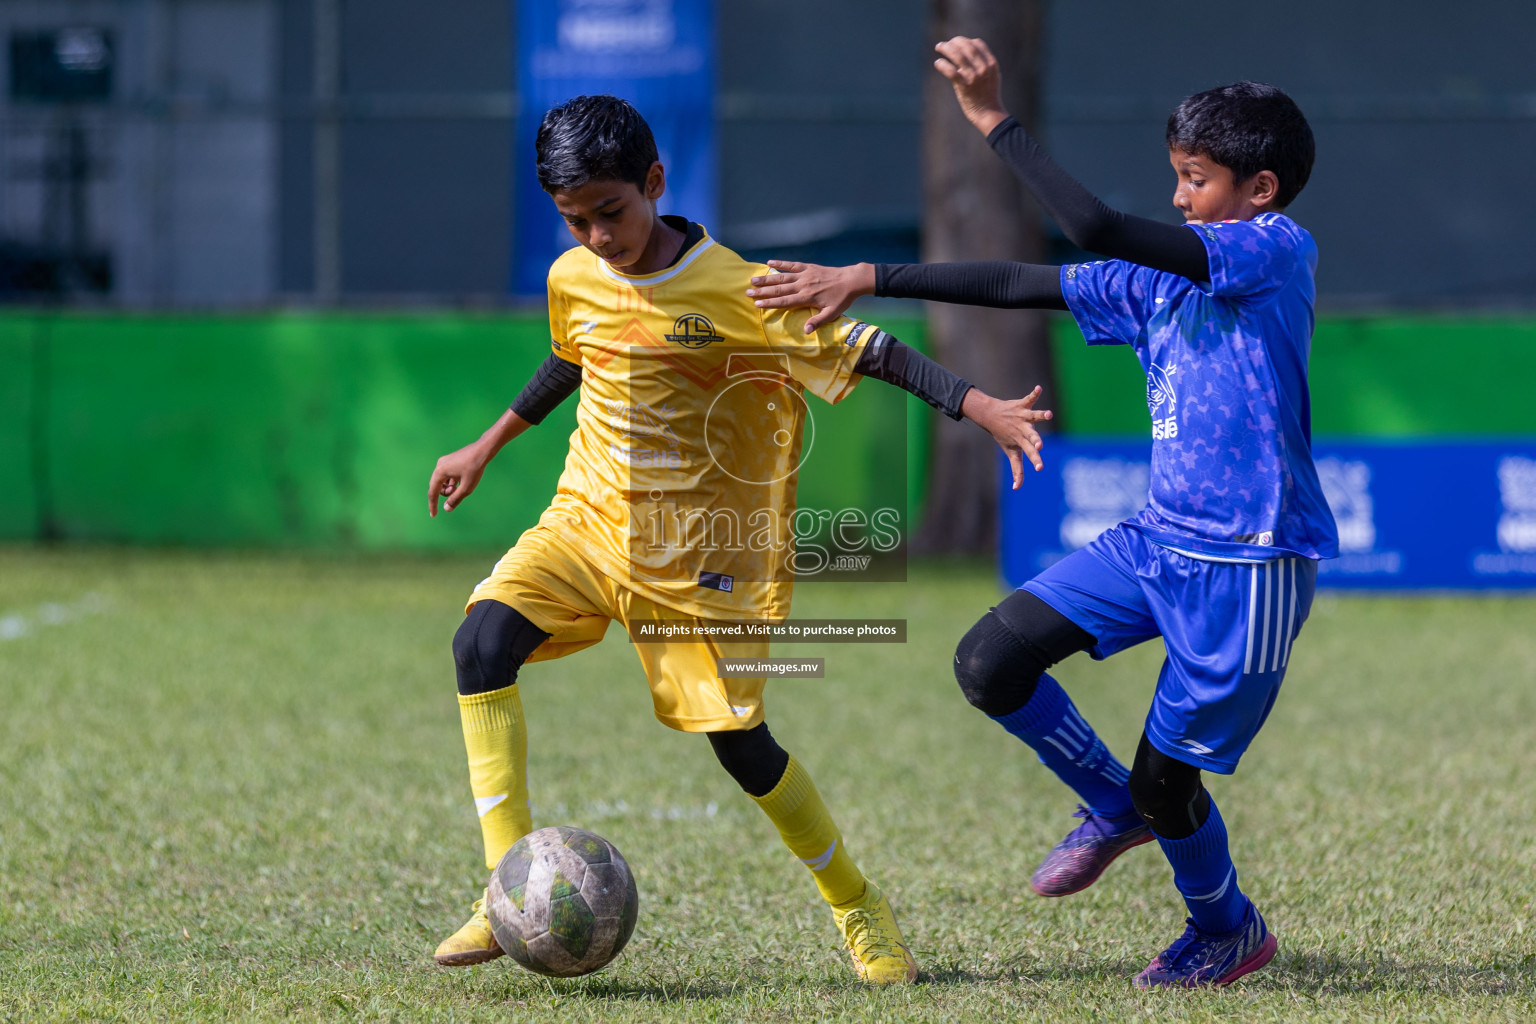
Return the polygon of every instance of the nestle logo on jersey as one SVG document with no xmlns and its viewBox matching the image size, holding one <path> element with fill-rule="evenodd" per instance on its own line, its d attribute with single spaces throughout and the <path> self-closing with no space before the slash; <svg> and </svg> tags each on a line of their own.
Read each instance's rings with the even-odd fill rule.
<svg viewBox="0 0 1536 1024">
<path fill-rule="evenodd" d="M 609 442 L 609 455 L 617 463 L 639 468 L 682 468 L 683 462 L 681 454 L 677 450 L 628 448 Z"/>
<path fill-rule="evenodd" d="M 675 320 L 673 332 L 666 335 L 667 340 L 691 349 L 702 348 L 712 343 L 724 340 L 716 331 L 711 321 L 701 314 L 690 313 L 680 316 Z"/>
<path fill-rule="evenodd" d="M 1177 395 L 1171 379 L 1177 372 L 1177 366 L 1171 363 L 1165 368 L 1152 363 L 1147 373 L 1147 401 L 1152 420 L 1154 440 L 1171 439 L 1178 436 L 1177 409 Z"/>
</svg>

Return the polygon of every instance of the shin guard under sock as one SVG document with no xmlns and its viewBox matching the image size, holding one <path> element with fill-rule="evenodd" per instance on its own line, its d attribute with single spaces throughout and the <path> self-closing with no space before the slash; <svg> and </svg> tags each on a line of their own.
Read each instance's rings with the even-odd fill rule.
<svg viewBox="0 0 1536 1024">
<path fill-rule="evenodd" d="M 1207 819 L 1196 832 L 1182 839 L 1156 838 L 1172 867 L 1176 886 L 1185 900 L 1192 919 L 1202 931 L 1217 933 L 1230 932 L 1241 924 L 1248 905 L 1247 897 L 1239 890 L 1234 866 L 1229 854 L 1227 835 L 1222 817 L 1213 801 Z"/>
<path fill-rule="evenodd" d="M 525 725 L 518 687 L 514 684 L 488 692 L 458 696 L 472 787 L 481 826 L 487 867 L 493 870 L 506 850 L 518 840 L 532 830 L 526 776 L 527 745 Z"/>
<path fill-rule="evenodd" d="M 1137 819 L 1127 785 L 1128 771 L 1111 753 L 1077 711 L 1067 694 L 1049 674 L 1042 674 L 1029 701 L 1011 714 L 993 717 L 1003 728 L 1032 748 L 1041 761 L 1080 796 L 1084 804 L 1105 819 Z"/>
<path fill-rule="evenodd" d="M 770 819 L 793 854 L 810 869 L 823 898 L 834 907 L 845 907 L 863 898 L 867 880 L 846 852 L 838 829 L 821 799 L 811 778 L 791 754 L 782 777 L 774 788 L 763 797 L 751 797 Z"/>
</svg>

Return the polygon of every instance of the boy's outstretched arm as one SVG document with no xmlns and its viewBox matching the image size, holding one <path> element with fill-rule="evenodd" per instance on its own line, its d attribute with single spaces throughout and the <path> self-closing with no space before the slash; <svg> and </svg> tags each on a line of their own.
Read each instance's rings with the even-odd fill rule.
<svg viewBox="0 0 1536 1024">
<path fill-rule="evenodd" d="M 954 420 L 969 419 L 988 432 L 1005 452 L 1011 464 L 1014 490 L 1021 486 L 1023 478 L 1022 458 L 1027 458 L 1038 472 L 1043 466 L 1039 451 L 1044 442 L 1033 424 L 1053 418 L 1051 411 L 1033 408 L 1043 392 L 1038 386 L 1025 398 L 1009 401 L 995 399 L 957 375 L 883 331 L 879 331 L 874 339 L 865 345 L 854 368 L 856 373 L 899 386 Z"/>
<path fill-rule="evenodd" d="M 1052 419 L 1051 410 L 1035 410 L 1034 406 L 1043 392 L 1038 384 L 1030 394 L 1021 399 L 1001 400 L 991 397 L 973 386 L 966 394 L 962 407 L 963 414 L 988 432 L 1003 450 L 1009 461 L 1012 473 L 1012 489 L 1018 490 L 1023 482 L 1023 467 L 1021 455 L 1027 458 L 1037 472 L 1044 468 L 1039 453 L 1041 439 L 1033 424 L 1037 422 Z"/>
<path fill-rule="evenodd" d="M 429 481 L 429 515 L 435 517 L 438 510 L 438 499 L 442 496 L 444 511 L 451 511 L 475 490 L 487 465 L 505 445 L 532 426 L 541 423 L 548 414 L 580 387 L 581 367 L 551 354 L 509 409 L 475 442 L 438 459 Z"/>
<path fill-rule="evenodd" d="M 442 496 L 444 511 L 451 511 L 471 494 L 478 485 L 485 468 L 505 444 L 518 436 L 531 425 L 513 410 L 509 408 L 477 441 L 438 459 L 429 481 L 429 515 L 436 517 L 438 499 Z"/>
<path fill-rule="evenodd" d="M 1182 227 L 1128 215 L 1109 208 L 1055 163 L 1009 113 L 1002 102 L 1000 66 L 982 39 L 956 37 L 935 46 L 940 55 L 934 65 L 951 83 L 963 113 L 1028 187 L 1071 242 L 1087 251 L 1170 272 L 1198 281 L 1210 280 L 1207 248 L 1195 233 Z"/>
<path fill-rule="evenodd" d="M 857 298 L 867 295 L 921 299 L 1002 308 L 1068 309 L 1060 284 L 1060 267 L 1003 261 L 926 264 L 860 264 L 844 267 L 828 267 L 789 261 L 769 260 L 769 264 L 777 273 L 751 278 L 753 287 L 746 291 L 761 308 L 813 307 L 818 311 L 805 322 L 807 334 L 844 312 Z"/>
</svg>

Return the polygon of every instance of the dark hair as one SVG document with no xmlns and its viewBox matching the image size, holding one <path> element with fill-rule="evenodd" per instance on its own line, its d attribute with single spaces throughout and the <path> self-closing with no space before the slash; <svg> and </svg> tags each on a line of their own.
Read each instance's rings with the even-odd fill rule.
<svg viewBox="0 0 1536 1024">
<path fill-rule="evenodd" d="M 584 94 L 551 109 L 545 114 L 536 136 L 537 172 L 538 181 L 545 192 L 570 191 L 596 179 L 631 183 L 643 189 L 650 166 L 659 159 L 652 131 L 632 104 L 612 95 L 585 96 Z"/>
<path fill-rule="evenodd" d="M 1262 83 L 1243 81 L 1190 96 L 1168 118 L 1166 133 L 1167 146 L 1195 155 L 1204 156 L 1230 169 L 1238 182 L 1246 181 L 1262 170 L 1271 170 L 1279 178 L 1275 206 L 1285 208 L 1308 182 L 1315 155 L 1315 143 L 1311 128 L 1297 105 L 1281 89 Z"/>
</svg>

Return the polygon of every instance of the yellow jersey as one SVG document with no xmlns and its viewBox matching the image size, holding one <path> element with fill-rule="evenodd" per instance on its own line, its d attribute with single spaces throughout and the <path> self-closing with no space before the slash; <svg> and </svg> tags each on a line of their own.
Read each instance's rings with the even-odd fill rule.
<svg viewBox="0 0 1536 1024">
<path fill-rule="evenodd" d="M 764 265 L 749 263 L 704 233 L 671 267 L 644 276 L 625 275 L 582 246 L 570 249 L 554 262 L 547 281 L 552 345 L 556 355 L 583 368 L 576 427 L 554 501 L 540 522 L 625 588 L 686 617 L 782 620 L 790 606 L 797 473 L 802 461 L 807 392 L 831 404 L 845 398 L 861 378 L 853 371 L 863 347 L 879 331 L 847 316 L 805 335 L 806 310 L 760 310 L 745 293 L 752 276 L 769 272 Z"/>
</svg>

